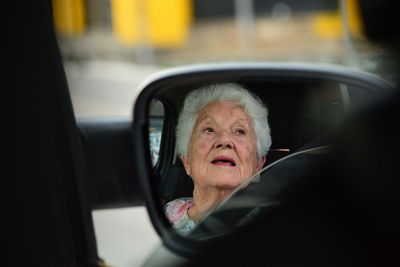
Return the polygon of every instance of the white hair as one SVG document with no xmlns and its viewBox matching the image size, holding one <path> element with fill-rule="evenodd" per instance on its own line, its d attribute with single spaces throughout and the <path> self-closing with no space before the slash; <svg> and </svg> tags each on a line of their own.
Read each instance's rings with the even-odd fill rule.
<svg viewBox="0 0 400 267">
<path fill-rule="evenodd" d="M 271 141 L 270 130 L 267 117 L 268 117 L 268 110 L 261 100 L 256 96 L 252 94 L 241 86 L 233 83 L 225 83 L 221 84 L 214 84 L 210 86 L 205 86 L 193 91 L 186 96 L 183 108 L 180 113 L 176 130 L 177 152 L 179 156 L 188 156 L 189 142 L 191 138 L 196 121 L 200 111 L 208 104 L 214 102 L 223 102 L 227 101 L 236 103 L 243 108 L 248 115 L 252 118 L 254 130 L 256 137 L 257 153 L 258 159 L 266 155 L 271 145 Z"/>
</svg>

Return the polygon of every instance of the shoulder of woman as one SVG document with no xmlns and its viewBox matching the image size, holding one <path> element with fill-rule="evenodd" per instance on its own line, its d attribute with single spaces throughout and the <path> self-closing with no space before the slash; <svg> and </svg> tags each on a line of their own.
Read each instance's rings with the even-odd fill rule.
<svg viewBox="0 0 400 267">
<path fill-rule="evenodd" d="M 193 199 L 191 198 L 178 198 L 165 204 L 164 209 L 165 212 L 170 222 L 172 222 L 172 223 L 185 218 L 187 217 L 187 210 L 191 207 L 193 206 Z"/>
</svg>

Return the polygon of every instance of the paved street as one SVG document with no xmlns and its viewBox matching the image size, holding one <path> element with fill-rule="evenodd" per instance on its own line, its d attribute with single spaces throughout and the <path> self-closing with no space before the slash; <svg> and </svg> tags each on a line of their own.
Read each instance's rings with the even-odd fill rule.
<svg viewBox="0 0 400 267">
<path fill-rule="evenodd" d="M 99 254 L 107 264 L 111 266 L 126 267 L 132 267 L 141 266 L 160 242 L 160 240 L 151 223 L 145 207 L 136 207 L 132 208 L 127 208 L 93 211 L 93 217 Z"/>
<path fill-rule="evenodd" d="M 155 66 L 140 66 L 118 61 L 113 61 L 97 60 L 93 59 L 80 62 L 74 61 L 66 61 L 65 67 L 75 113 L 78 118 L 105 116 L 131 116 L 134 92 L 142 81 L 149 75 L 161 69 Z"/>
</svg>

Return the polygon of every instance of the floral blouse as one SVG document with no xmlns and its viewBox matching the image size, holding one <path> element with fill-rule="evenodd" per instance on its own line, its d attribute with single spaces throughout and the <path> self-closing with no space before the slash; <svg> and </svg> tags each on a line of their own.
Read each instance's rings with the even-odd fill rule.
<svg viewBox="0 0 400 267">
<path fill-rule="evenodd" d="M 182 235 L 188 234 L 196 225 L 194 221 L 189 218 L 188 213 L 188 209 L 193 206 L 193 198 L 186 197 L 184 198 L 179 198 L 175 200 L 168 202 L 164 207 L 164 211 L 169 221 L 173 226 L 178 233 Z"/>
</svg>

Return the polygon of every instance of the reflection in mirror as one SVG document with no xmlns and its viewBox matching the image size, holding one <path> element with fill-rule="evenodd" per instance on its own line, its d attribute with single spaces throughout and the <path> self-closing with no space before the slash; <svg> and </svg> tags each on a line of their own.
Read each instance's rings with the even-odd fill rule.
<svg viewBox="0 0 400 267">
<path fill-rule="evenodd" d="M 354 87 L 351 92 L 346 84 L 317 79 L 287 78 L 254 78 L 249 77 L 235 80 L 221 80 L 205 83 L 193 82 L 157 91 L 155 98 L 161 99 L 171 107 L 166 110 L 159 101 L 154 101 L 152 105 L 155 113 L 150 112 L 150 139 L 155 139 L 151 146 L 153 165 L 155 165 L 159 151 L 166 154 L 161 157 L 167 159 L 166 168 L 156 169 L 156 183 L 165 213 L 172 226 L 179 234 L 187 235 L 200 223 L 209 212 L 229 195 L 241 184 L 258 171 L 284 157 L 302 150 L 328 145 L 335 132 L 340 126 L 344 113 L 353 108 L 349 95 L 360 89 Z M 164 123 L 162 149 L 160 141 L 162 126 L 157 128 L 155 124 Z M 172 122 L 163 122 L 163 117 L 171 118 Z M 164 144 L 176 144 L 165 147 Z M 154 110 L 164 111 L 158 113 Z"/>
<path fill-rule="evenodd" d="M 297 188 L 293 190 L 301 180 L 308 179 L 322 179 L 327 178 L 328 174 L 326 172 L 332 150 L 332 146 L 320 146 L 322 147 L 312 148 L 294 153 L 267 166 L 262 170 L 251 177 L 239 186 L 225 199 L 208 214 L 187 237 L 198 240 L 213 238 L 230 234 L 242 227 L 247 227 L 264 216 L 269 214 L 284 204 L 302 189 Z"/>
<path fill-rule="evenodd" d="M 151 159 L 153 167 L 157 164 L 158 160 L 161 143 L 162 132 L 164 120 L 164 108 L 162 104 L 159 100 L 153 100 L 151 101 L 149 109 L 149 137 L 150 151 Z"/>
</svg>

